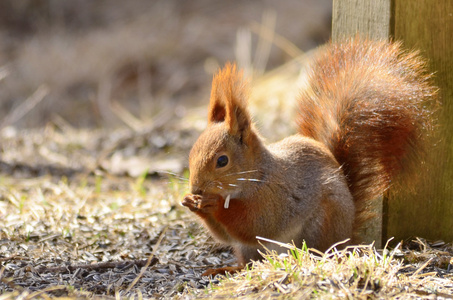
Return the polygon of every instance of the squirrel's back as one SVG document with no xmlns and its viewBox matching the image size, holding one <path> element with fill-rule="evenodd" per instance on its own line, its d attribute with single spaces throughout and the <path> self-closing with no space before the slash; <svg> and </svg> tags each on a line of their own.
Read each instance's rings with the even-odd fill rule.
<svg viewBox="0 0 453 300">
<path fill-rule="evenodd" d="M 342 167 L 355 202 L 358 216 L 363 215 L 367 201 L 379 195 L 388 188 L 391 180 L 412 168 L 424 151 L 424 131 L 431 126 L 430 102 L 435 98 L 436 88 L 431 85 L 431 75 L 426 71 L 425 62 L 416 52 L 406 52 L 401 49 L 401 44 L 384 41 L 373 41 L 357 39 L 353 39 L 338 43 L 331 43 L 320 50 L 311 66 L 307 88 L 300 93 L 300 113 L 298 119 L 300 134 L 310 137 L 324 144 L 332 153 Z"/>
</svg>

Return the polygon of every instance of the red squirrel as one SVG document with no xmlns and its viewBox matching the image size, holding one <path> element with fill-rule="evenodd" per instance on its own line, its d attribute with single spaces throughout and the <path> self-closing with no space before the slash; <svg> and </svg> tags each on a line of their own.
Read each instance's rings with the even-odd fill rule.
<svg viewBox="0 0 453 300">
<path fill-rule="evenodd" d="M 238 259 L 238 266 L 209 270 L 203 275 L 211 275 L 239 270 L 252 260 L 261 259 L 257 250 L 262 248 L 257 236 L 285 243 L 293 243 L 300 248 L 304 240 L 309 247 L 324 251 L 337 242 L 350 238 L 352 243 L 359 242 L 355 234 L 366 217 L 369 201 L 382 194 L 398 176 L 411 170 L 410 166 L 418 163 L 423 152 L 425 129 L 431 127 L 432 118 L 429 106 L 436 96 L 436 90 L 422 58 L 415 52 L 402 51 L 400 43 L 355 39 L 333 42 L 319 50 L 310 66 L 307 87 L 300 92 L 298 122 L 299 133 L 267 146 L 256 129 L 247 108 L 248 88 L 242 74 L 234 64 L 228 64 L 214 76 L 208 114 L 208 126 L 193 146 L 189 156 L 189 193 L 184 197 L 182 204 L 198 215 L 216 239 L 232 246 Z M 286 250 L 264 242 L 265 247 L 282 252 Z"/>
</svg>

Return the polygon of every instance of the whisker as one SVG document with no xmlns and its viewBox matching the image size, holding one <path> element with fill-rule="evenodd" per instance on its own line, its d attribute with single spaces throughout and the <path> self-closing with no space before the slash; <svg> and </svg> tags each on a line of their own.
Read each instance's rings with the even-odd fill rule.
<svg viewBox="0 0 453 300">
<path fill-rule="evenodd" d="M 233 184 L 227 184 L 232 187 L 237 187 L 239 185 Z"/>
<path fill-rule="evenodd" d="M 188 182 L 188 181 L 189 180 L 181 177 L 180 177 L 176 177 L 172 178 L 175 179 L 180 182 L 185 182 L 183 183 Z M 171 182 L 170 180 L 169 182 Z"/>
<path fill-rule="evenodd" d="M 225 176 L 230 176 L 234 175 L 245 174 L 254 172 L 258 172 L 258 170 L 250 170 L 248 171 L 244 171 L 232 173 L 224 175 Z"/>
<path fill-rule="evenodd" d="M 174 176 L 176 178 L 182 181 L 188 181 L 190 180 L 186 178 L 181 176 L 182 175 L 173 172 L 160 170 L 159 172 L 158 170 L 158 173 L 162 173 Z"/>
<path fill-rule="evenodd" d="M 210 181 L 206 186 L 205 190 L 209 188 L 210 186 L 214 186 L 220 189 L 223 189 L 223 183 L 219 181 Z"/>
<path fill-rule="evenodd" d="M 267 181 L 259 180 L 261 179 L 249 178 L 238 178 L 235 180 L 240 181 L 244 181 L 259 182 L 265 182 Z"/>
</svg>

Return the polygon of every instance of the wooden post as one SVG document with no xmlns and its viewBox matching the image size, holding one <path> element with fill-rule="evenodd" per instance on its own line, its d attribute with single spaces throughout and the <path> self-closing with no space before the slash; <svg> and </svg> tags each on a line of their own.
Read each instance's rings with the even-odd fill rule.
<svg viewBox="0 0 453 300">
<path fill-rule="evenodd" d="M 391 0 L 333 0 L 332 25 L 332 40 L 334 41 L 346 37 L 353 37 L 358 34 L 364 36 L 375 39 L 386 39 L 389 37 L 391 25 Z"/>
<path fill-rule="evenodd" d="M 384 238 L 394 237 L 398 240 L 413 236 L 417 236 L 433 240 L 442 239 L 448 242 L 453 241 L 453 0 L 394 0 L 394 26 L 392 32 L 396 40 L 402 40 L 405 47 L 411 49 L 419 49 L 424 57 L 428 58 L 430 71 L 435 72 L 435 82 L 438 87 L 441 104 L 439 116 L 438 145 L 432 147 L 427 173 L 418 186 L 415 194 L 402 193 L 394 194 L 390 193 L 385 209 Z"/>
<path fill-rule="evenodd" d="M 392 38 L 402 41 L 405 48 L 410 49 L 419 49 L 422 55 L 428 59 L 430 70 L 436 73 L 435 82 L 440 89 L 441 111 L 439 118 L 439 136 L 437 146 L 430 149 L 429 168 L 417 188 L 415 193 L 403 192 L 395 193 L 391 191 L 384 201 L 383 225 L 379 219 L 374 224 L 370 224 L 370 228 L 375 228 L 363 233 L 368 241 L 380 239 L 382 228 L 382 239 L 384 243 L 392 236 L 397 241 L 415 236 L 431 239 L 443 239 L 448 242 L 453 241 L 453 54 L 453 0 L 333 0 L 333 20 L 332 37 L 334 41 L 344 37 L 360 35 L 378 39 Z M 375 206 L 378 212 L 382 206 L 380 201 L 376 200 Z"/>
</svg>

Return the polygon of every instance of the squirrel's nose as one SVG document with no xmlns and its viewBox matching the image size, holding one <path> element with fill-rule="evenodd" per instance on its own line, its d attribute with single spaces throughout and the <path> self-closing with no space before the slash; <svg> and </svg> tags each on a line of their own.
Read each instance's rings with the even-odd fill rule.
<svg viewBox="0 0 453 300">
<path fill-rule="evenodd" d="M 192 194 L 199 195 L 203 194 L 202 193 L 202 190 L 200 189 L 197 189 L 193 190 Z"/>
<path fill-rule="evenodd" d="M 200 195 L 202 194 L 202 190 L 199 187 L 195 186 L 191 186 L 190 189 L 191 194 Z"/>
</svg>

